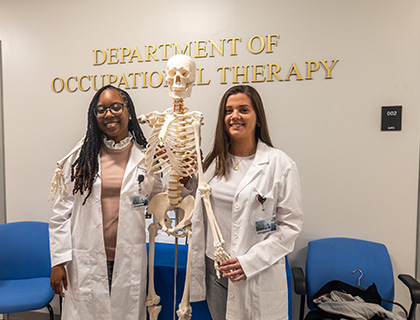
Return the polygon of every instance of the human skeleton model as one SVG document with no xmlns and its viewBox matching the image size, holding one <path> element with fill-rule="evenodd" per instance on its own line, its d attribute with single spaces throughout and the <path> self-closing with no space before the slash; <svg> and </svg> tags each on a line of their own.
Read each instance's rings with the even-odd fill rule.
<svg viewBox="0 0 420 320">
<path fill-rule="evenodd" d="M 188 177 L 198 171 L 198 187 L 205 206 L 214 241 L 215 250 L 214 259 L 218 276 L 220 276 L 218 269 L 220 263 L 230 257 L 222 247 L 224 243 L 220 230 L 216 222 L 210 202 L 210 186 L 205 182 L 201 159 L 200 142 L 200 129 L 202 118 L 202 113 L 191 111 L 183 105 L 183 99 L 190 96 L 195 79 L 196 66 L 193 59 L 185 55 L 176 55 L 168 60 L 166 71 L 166 80 L 170 89 L 170 95 L 173 99 L 174 106 L 162 113 L 154 112 L 139 117 L 139 123 L 148 122 L 152 129 L 148 142 L 146 154 L 146 169 L 148 174 L 155 173 L 170 174 L 168 192 L 155 195 L 149 202 L 148 213 L 155 215 L 157 223 L 149 225 L 149 284 L 146 302 L 151 320 L 156 320 L 161 309 L 160 298 L 156 293 L 154 287 L 154 251 L 155 239 L 158 229 L 176 237 L 186 237 L 191 244 L 191 218 L 193 214 L 194 202 L 193 196 L 189 196 L 182 200 L 180 195 L 182 184 L 180 180 L 184 177 Z M 190 282 L 190 250 L 188 256 L 186 275 L 186 279 L 183 296 L 177 312 L 179 319 L 186 320 L 190 319 L 192 310 L 189 302 Z M 172 228 L 167 212 L 176 209 L 180 209 L 180 222 Z"/>
</svg>

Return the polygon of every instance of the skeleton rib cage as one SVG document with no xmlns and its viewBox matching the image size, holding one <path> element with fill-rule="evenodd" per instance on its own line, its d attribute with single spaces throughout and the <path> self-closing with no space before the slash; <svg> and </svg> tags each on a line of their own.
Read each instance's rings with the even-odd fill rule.
<svg viewBox="0 0 420 320">
<path fill-rule="evenodd" d="M 188 108 L 184 107 L 182 113 L 171 112 L 171 108 L 162 113 L 158 112 L 152 112 L 144 116 L 152 127 L 152 130 L 149 136 L 145 158 L 147 173 L 160 173 L 164 176 L 169 173 L 172 169 L 181 177 L 189 177 L 197 171 L 197 151 L 195 145 L 194 131 L 192 125 L 194 121 L 201 123 L 203 117 L 201 112 L 193 111 L 192 113 Z"/>
</svg>

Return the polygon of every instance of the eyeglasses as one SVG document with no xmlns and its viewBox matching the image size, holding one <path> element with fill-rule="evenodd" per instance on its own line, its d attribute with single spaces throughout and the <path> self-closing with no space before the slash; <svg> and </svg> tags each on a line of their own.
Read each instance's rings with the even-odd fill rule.
<svg viewBox="0 0 420 320">
<path fill-rule="evenodd" d="M 117 117 L 122 115 L 123 111 L 123 107 L 127 105 L 125 104 L 116 102 L 107 107 L 102 105 L 96 106 L 95 110 L 94 108 L 94 113 L 95 115 L 98 119 L 103 118 L 104 118 L 108 111 L 108 109 L 111 113 L 113 115 Z"/>
</svg>

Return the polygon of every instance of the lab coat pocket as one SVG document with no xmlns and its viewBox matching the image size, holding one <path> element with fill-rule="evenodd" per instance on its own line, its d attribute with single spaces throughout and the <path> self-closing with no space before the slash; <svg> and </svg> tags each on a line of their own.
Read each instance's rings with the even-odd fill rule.
<svg viewBox="0 0 420 320">
<path fill-rule="evenodd" d="M 266 194 L 262 194 L 255 189 L 255 196 L 254 207 L 250 216 L 250 222 L 255 231 L 256 236 L 262 240 L 268 234 L 277 229 L 276 220 L 276 214 L 274 201 L 273 190 Z"/>
<path fill-rule="evenodd" d="M 261 319 L 270 320 L 284 320 L 288 319 L 288 298 L 287 279 L 285 271 L 285 262 L 283 258 L 261 274 L 262 280 L 259 300 L 261 313 Z"/>
<path fill-rule="evenodd" d="M 261 319 L 268 320 L 288 320 L 288 307 L 287 290 L 277 290 L 269 292 L 270 291 L 261 292 L 260 301 Z"/>
<path fill-rule="evenodd" d="M 131 261 L 130 284 L 130 295 L 137 296 L 139 295 L 142 288 L 143 283 L 145 288 L 147 281 L 147 255 L 146 244 L 142 244 L 140 245 L 131 245 Z"/>
<path fill-rule="evenodd" d="M 90 255 L 88 250 L 73 250 L 73 256 L 72 261 L 68 264 L 67 268 L 68 272 L 69 282 L 71 286 L 71 292 L 74 298 L 80 300 L 92 300 L 92 267 Z"/>
</svg>

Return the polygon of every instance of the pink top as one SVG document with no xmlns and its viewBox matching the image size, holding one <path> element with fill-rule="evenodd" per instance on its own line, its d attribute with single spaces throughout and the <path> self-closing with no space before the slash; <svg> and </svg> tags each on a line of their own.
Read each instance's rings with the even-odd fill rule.
<svg viewBox="0 0 420 320">
<path fill-rule="evenodd" d="M 119 210 L 120 192 L 125 171 L 130 155 L 132 147 L 132 142 L 122 149 L 111 149 L 103 145 L 100 152 L 100 159 L 102 183 L 101 198 L 104 239 L 107 260 L 114 261 L 117 236 Z"/>
</svg>

